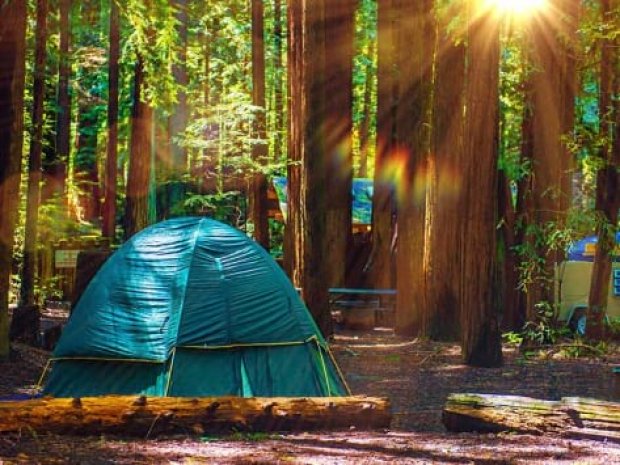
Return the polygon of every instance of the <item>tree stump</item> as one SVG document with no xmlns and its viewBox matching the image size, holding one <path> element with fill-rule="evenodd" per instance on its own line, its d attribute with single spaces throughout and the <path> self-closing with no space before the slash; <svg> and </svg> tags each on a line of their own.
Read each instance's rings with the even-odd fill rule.
<svg viewBox="0 0 620 465">
<path fill-rule="evenodd" d="M 40 308 L 36 305 L 27 305 L 29 306 L 18 307 L 14 309 L 11 321 L 9 336 L 11 341 L 22 342 L 34 346 L 38 345 L 38 340 L 40 328 Z"/>
</svg>

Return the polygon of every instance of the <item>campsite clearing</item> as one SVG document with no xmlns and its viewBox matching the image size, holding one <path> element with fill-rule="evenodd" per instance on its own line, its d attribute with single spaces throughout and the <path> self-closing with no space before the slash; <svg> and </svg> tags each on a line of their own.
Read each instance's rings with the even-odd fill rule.
<svg viewBox="0 0 620 465">
<path fill-rule="evenodd" d="M 526 359 L 512 349 L 505 347 L 506 366 L 496 369 L 473 368 L 462 365 L 457 344 L 422 342 L 394 337 L 389 331 L 343 332 L 337 335 L 331 346 L 354 393 L 389 397 L 393 405 L 394 417 L 391 429 L 372 433 L 356 431 L 284 435 L 271 433 L 237 434 L 226 436 L 193 436 L 181 435 L 154 440 L 132 439 L 108 436 L 84 438 L 49 435 L 14 434 L 0 436 L 0 460 L 10 463 L 150 464 L 154 463 L 251 464 L 370 464 L 473 463 L 483 465 L 508 464 L 567 464 L 571 463 L 610 464 L 620 462 L 620 446 L 587 440 L 569 440 L 554 435 L 476 434 L 447 434 L 441 423 L 441 411 L 449 392 L 479 392 L 523 395 L 547 399 L 575 396 L 609 399 L 612 391 L 611 365 L 620 363 L 620 356 L 615 352 L 606 359 Z M 46 352 L 16 345 L 18 361 L 1 365 L 0 395 L 17 394 L 35 382 L 46 361 Z"/>
</svg>

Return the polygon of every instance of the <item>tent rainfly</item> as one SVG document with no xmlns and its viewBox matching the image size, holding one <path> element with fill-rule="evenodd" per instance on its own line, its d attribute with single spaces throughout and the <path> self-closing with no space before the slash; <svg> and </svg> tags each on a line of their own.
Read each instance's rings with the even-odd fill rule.
<svg viewBox="0 0 620 465">
<path fill-rule="evenodd" d="M 349 395 L 348 389 L 323 337 L 297 293 L 281 269 L 262 248 L 239 231 L 211 219 L 191 217 L 168 220 L 148 228 L 136 235 L 109 258 L 88 286 L 70 317 L 52 358 L 52 367 L 44 390 L 46 394 L 58 397 L 84 397 L 114 394 L 123 395 L 171 396 L 314 397 Z"/>
</svg>

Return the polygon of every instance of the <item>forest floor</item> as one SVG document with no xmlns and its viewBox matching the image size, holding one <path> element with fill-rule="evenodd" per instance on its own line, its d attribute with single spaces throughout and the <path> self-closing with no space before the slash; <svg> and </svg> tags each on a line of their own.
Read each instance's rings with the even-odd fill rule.
<svg viewBox="0 0 620 465">
<path fill-rule="evenodd" d="M 505 365 L 494 370 L 462 366 L 459 346 L 448 343 L 434 343 L 398 338 L 387 329 L 366 332 L 343 331 L 336 335 L 331 346 L 354 393 L 390 397 L 393 406 L 394 418 L 390 431 L 363 432 L 357 431 L 294 434 L 239 434 L 221 437 L 196 437 L 178 436 L 146 440 L 111 437 L 61 437 L 26 433 L 0 436 L 0 465 L 17 463 L 70 464 L 351 464 L 475 464 L 479 465 L 538 464 L 620 464 L 620 445 L 596 441 L 567 439 L 551 435 L 536 436 L 511 434 L 447 434 L 441 424 L 441 410 L 448 394 L 454 392 L 517 394 L 546 399 L 575 396 L 609 399 L 613 397 L 612 365 L 620 364 L 620 352 L 614 351 L 602 358 L 562 358 L 555 352 L 543 357 L 523 357 L 515 348 L 504 347 Z M 0 397 L 29 391 L 40 375 L 50 353 L 17 345 L 15 361 L 0 365 Z"/>
</svg>

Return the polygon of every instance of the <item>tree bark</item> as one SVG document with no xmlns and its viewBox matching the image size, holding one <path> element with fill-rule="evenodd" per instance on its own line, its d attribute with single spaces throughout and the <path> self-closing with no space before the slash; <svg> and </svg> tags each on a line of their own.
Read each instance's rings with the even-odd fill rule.
<svg viewBox="0 0 620 465">
<path fill-rule="evenodd" d="M 330 264 L 327 268 L 327 283 L 329 287 L 341 287 L 346 285 L 347 256 L 352 244 L 352 187 L 353 171 L 352 154 L 353 58 L 356 0 L 325 0 L 325 114 L 324 118 L 325 152 L 325 188 L 327 197 L 325 234 L 326 252 L 325 259 Z"/>
<path fill-rule="evenodd" d="M 617 98 L 612 102 L 612 96 L 620 93 L 620 71 L 618 71 L 618 54 L 617 49 L 620 45 L 620 40 L 616 39 L 602 38 L 601 44 L 600 94 L 599 101 L 600 137 L 604 140 L 613 140 L 613 144 L 605 143 L 601 146 L 599 156 L 604 166 L 597 172 L 596 201 L 595 207 L 598 223 L 597 229 L 598 241 L 592 271 L 588 304 L 586 334 L 589 338 L 600 339 L 604 331 L 604 317 L 606 313 L 612 264 L 612 257 L 616 244 L 616 235 L 620 202 L 620 182 L 618 170 L 620 166 L 620 143 L 610 131 L 615 122 L 617 137 L 620 120 L 620 104 Z M 601 0 L 601 14 L 604 23 L 610 23 L 613 19 L 614 11 L 611 0 Z"/>
<path fill-rule="evenodd" d="M 378 82 L 377 101 L 377 141 L 375 161 L 372 219 L 372 248 L 369 259 L 364 269 L 368 276 L 368 280 L 372 288 L 393 288 L 395 284 L 393 242 L 394 232 L 394 192 L 395 184 L 393 179 L 389 179 L 389 170 L 395 157 L 395 116 L 397 84 L 395 70 L 396 49 L 394 0 L 379 0 L 377 5 L 378 9 L 378 57 L 377 78 Z"/>
<path fill-rule="evenodd" d="M 403 335 L 428 335 L 429 331 L 426 273 L 428 266 L 425 235 L 427 180 L 426 175 L 430 138 L 429 132 L 432 78 L 432 62 L 434 42 L 433 5 L 432 0 L 395 0 L 395 10 L 399 19 L 397 31 L 398 103 L 396 114 L 396 143 L 401 156 L 403 174 L 397 187 L 399 191 L 397 223 L 398 231 L 397 274 L 396 333 Z"/>
<path fill-rule="evenodd" d="M 268 151 L 266 129 L 265 69 L 264 24 L 264 17 L 263 0 L 252 0 L 252 60 L 253 104 L 261 109 L 256 117 L 255 129 L 256 137 L 262 142 L 254 144 L 252 151 L 253 160 L 257 167 L 263 167 L 267 162 Z M 269 227 L 267 211 L 267 178 L 262 172 L 258 171 L 252 176 L 251 183 L 250 208 L 250 217 L 254 227 L 254 238 L 264 249 L 269 250 Z"/>
<path fill-rule="evenodd" d="M 105 396 L 88 398 L 64 399 L 48 398 L 17 402 L 3 402 L 0 406 L 0 432 L 13 432 L 27 429 L 39 433 L 53 433 L 86 435 L 117 434 L 146 437 L 175 433 L 203 435 L 207 433 L 329 430 L 356 428 L 361 429 L 388 428 L 391 420 L 390 405 L 388 399 L 367 397 L 290 398 L 201 397 L 197 398 Z"/>
<path fill-rule="evenodd" d="M 564 62 L 562 52 L 562 26 L 558 18 L 542 14 L 535 17 L 531 27 L 531 60 L 534 71 L 531 78 L 532 84 L 532 161 L 530 182 L 531 190 L 531 211 L 530 226 L 536 226 L 528 239 L 542 264 L 536 269 L 534 280 L 527 286 L 527 320 L 537 321 L 538 306 L 542 303 L 552 304 L 554 300 L 553 289 L 554 265 L 563 259 L 563 254 L 558 251 L 551 250 L 546 243 L 548 239 L 547 234 L 550 228 L 558 229 L 563 227 L 571 197 L 571 174 L 572 162 L 562 145 L 561 139 L 569 113 L 564 107 L 568 102 L 564 99 Z M 549 3 L 559 14 L 564 15 L 562 0 L 554 0 Z"/>
<path fill-rule="evenodd" d="M 460 272 L 459 251 L 461 238 L 455 223 L 460 216 L 461 207 L 460 200 L 461 180 L 459 174 L 463 156 L 463 97 L 465 81 L 465 45 L 457 42 L 447 29 L 449 18 L 441 18 L 438 22 L 438 33 L 436 51 L 432 146 L 429 167 L 429 209 L 428 214 L 431 220 L 428 224 L 429 245 L 432 262 L 428 269 L 429 295 L 429 327 L 428 334 L 432 339 L 447 340 L 458 340 L 460 332 L 459 297 Z"/>
<path fill-rule="evenodd" d="M 496 229 L 498 140 L 499 70 L 499 26 L 495 17 L 487 12 L 478 12 L 475 19 L 470 18 L 468 29 L 467 73 L 465 99 L 467 109 L 462 170 L 464 183 L 463 188 L 461 223 L 461 292 L 459 300 L 461 305 L 462 351 L 465 364 L 489 367 L 502 365 L 501 339 L 494 307 L 494 288 Z M 476 13 L 476 3 L 472 0 L 470 4 L 470 13 Z"/>
<path fill-rule="evenodd" d="M 32 130 L 28 163 L 28 183 L 24 245 L 24 253 L 20 297 L 20 306 L 32 306 L 36 302 L 34 293 L 35 283 L 39 210 L 41 198 L 42 160 L 43 130 L 45 86 L 48 5 L 47 0 L 38 0 L 36 14 L 36 36 L 33 87 Z"/>
<path fill-rule="evenodd" d="M 105 182 L 105 196 L 103 208 L 102 235 L 114 240 L 116 228 L 116 213 L 118 165 L 118 124 L 119 102 L 119 71 L 120 49 L 120 19 L 119 8 L 115 0 L 111 0 L 110 9 L 109 38 L 108 87 L 109 91 L 108 100 L 108 113 L 107 117 L 108 131 L 108 139 Z"/>
<path fill-rule="evenodd" d="M 149 192 L 151 173 L 152 131 L 153 117 L 153 108 L 143 99 L 144 83 L 144 73 L 143 58 L 139 56 L 135 67 L 134 90 L 134 99 L 132 113 L 129 168 L 127 182 L 125 217 L 125 238 L 128 239 L 136 233 L 148 226 L 149 200 Z"/>
<path fill-rule="evenodd" d="M 511 432 L 537 435 L 547 433 L 553 433 L 572 438 L 594 439 L 617 443 L 620 442 L 620 407 L 619 403 L 572 397 L 563 398 L 559 401 L 547 401 L 527 397 L 484 394 L 451 394 L 444 407 L 442 420 L 449 432 L 469 432 L 488 433 Z"/>
<path fill-rule="evenodd" d="M 289 5 L 288 33 L 289 47 L 289 154 L 292 162 L 289 166 L 288 201 L 288 214 L 286 230 L 286 254 L 287 266 L 294 284 L 301 289 L 301 295 L 323 334 L 329 335 L 332 331 L 332 324 L 328 301 L 326 246 L 326 191 L 321 187 L 325 185 L 324 86 L 325 62 L 324 19 L 324 0 L 293 0 Z"/>
<path fill-rule="evenodd" d="M 0 360 L 9 356 L 9 331 L 8 304 L 11 274 L 13 269 L 12 256 L 14 237 L 14 230 L 17 219 L 19 200 L 19 189 L 21 174 L 24 114 L 25 46 L 27 13 L 26 2 L 14 1 L 0 4 L 0 213 L 2 217 L 0 224 Z"/>
</svg>

